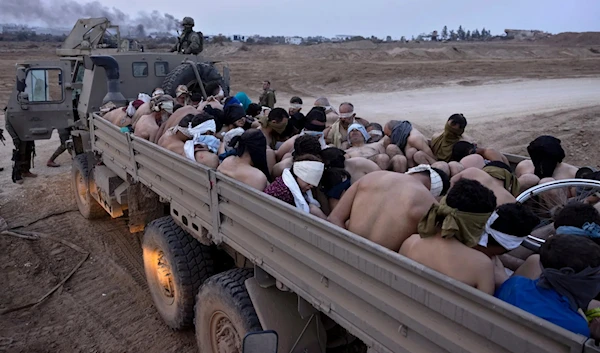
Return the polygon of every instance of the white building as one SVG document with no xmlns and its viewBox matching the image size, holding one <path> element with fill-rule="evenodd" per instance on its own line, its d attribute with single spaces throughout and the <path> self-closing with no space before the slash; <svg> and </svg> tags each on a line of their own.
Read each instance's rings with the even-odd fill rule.
<svg viewBox="0 0 600 353">
<path fill-rule="evenodd" d="M 292 37 L 286 37 L 285 40 L 286 44 L 299 45 L 303 42 L 303 38 L 301 37 L 296 36 Z"/>
<path fill-rule="evenodd" d="M 333 39 L 334 42 L 340 42 L 348 40 L 354 37 L 353 35 L 336 35 Z"/>
<path fill-rule="evenodd" d="M 246 42 L 246 36 L 244 36 L 239 34 L 236 34 L 229 36 L 229 39 L 233 42 Z"/>
</svg>

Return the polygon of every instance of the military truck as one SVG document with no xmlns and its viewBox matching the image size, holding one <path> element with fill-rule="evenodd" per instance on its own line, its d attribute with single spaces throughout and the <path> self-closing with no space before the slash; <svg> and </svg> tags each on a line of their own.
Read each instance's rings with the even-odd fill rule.
<svg viewBox="0 0 600 353">
<path fill-rule="evenodd" d="M 270 330 L 277 332 L 279 352 L 511 352 L 515 353 L 600 352 L 592 340 L 559 327 L 441 274 L 354 234 L 308 214 L 224 175 L 120 129 L 103 118 L 98 112 L 100 105 L 109 100 L 124 103 L 135 98 L 139 92 L 150 92 L 157 86 L 172 88 L 175 81 L 201 86 L 205 79 L 193 81 L 200 71 L 214 72 L 212 63 L 201 60 L 174 66 L 183 59 L 176 54 L 117 51 L 99 54 L 92 50 L 87 54 L 57 61 L 22 63 L 17 69 L 17 81 L 8 105 L 7 116 L 23 140 L 50 138 L 53 129 L 68 127 L 72 129 L 69 146 L 73 159 L 71 178 L 77 204 L 82 216 L 88 218 L 128 216 L 131 232 L 142 232 L 143 259 L 148 284 L 156 309 L 169 327 L 180 330 L 195 326 L 199 352 L 239 352 L 248 333 Z M 57 78 L 55 87 L 46 84 L 54 72 Z M 75 105 L 72 101 L 73 90 L 81 91 Z M 218 80 L 228 87 L 227 80 L 220 75 Z"/>
</svg>

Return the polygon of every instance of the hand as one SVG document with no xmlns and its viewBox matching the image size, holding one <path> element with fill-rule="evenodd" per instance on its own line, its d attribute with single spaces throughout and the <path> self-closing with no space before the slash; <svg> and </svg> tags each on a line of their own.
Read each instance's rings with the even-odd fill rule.
<svg viewBox="0 0 600 353">
<path fill-rule="evenodd" d="M 596 341 L 600 341 L 600 318 L 593 318 L 589 325 L 590 331 L 590 337 Z"/>
<path fill-rule="evenodd" d="M 498 256 L 494 256 L 492 259 L 494 266 L 494 275 L 495 279 L 496 287 L 497 288 L 505 282 L 509 277 L 506 272 L 503 264 Z"/>
</svg>

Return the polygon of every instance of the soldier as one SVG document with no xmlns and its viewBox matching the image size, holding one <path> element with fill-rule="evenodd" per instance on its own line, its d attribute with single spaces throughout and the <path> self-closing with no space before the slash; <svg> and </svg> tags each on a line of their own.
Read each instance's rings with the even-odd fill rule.
<svg viewBox="0 0 600 353">
<path fill-rule="evenodd" d="M 176 44 L 171 50 L 171 52 L 176 52 L 186 54 L 192 54 L 196 55 L 203 51 L 203 35 L 201 32 L 197 32 L 193 31 L 194 24 L 194 20 L 190 17 L 185 17 L 182 22 L 183 30 Z"/>
<path fill-rule="evenodd" d="M 265 107 L 274 108 L 276 101 L 275 91 L 270 88 L 271 83 L 267 80 L 266 79 L 263 83 L 263 92 L 260 97 L 259 99 L 259 103 L 260 105 Z"/>
<path fill-rule="evenodd" d="M 14 183 L 21 184 L 24 182 L 23 178 L 25 177 L 34 178 L 38 176 L 30 171 L 33 156 L 35 155 L 35 146 L 34 141 L 22 141 L 16 133 L 8 120 L 6 122 L 6 129 L 12 138 L 15 149 L 13 149 L 13 154 L 12 161 L 14 162 L 13 167 L 12 180 Z"/>
</svg>

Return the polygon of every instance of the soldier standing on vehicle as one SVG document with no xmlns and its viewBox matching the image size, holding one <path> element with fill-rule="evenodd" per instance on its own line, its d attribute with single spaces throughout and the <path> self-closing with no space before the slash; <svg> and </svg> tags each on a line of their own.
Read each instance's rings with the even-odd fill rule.
<svg viewBox="0 0 600 353">
<path fill-rule="evenodd" d="M 270 81 L 266 80 L 263 83 L 263 92 L 259 98 L 259 103 L 260 105 L 265 107 L 274 108 L 276 101 L 275 91 L 271 89 L 271 85 Z"/>
<path fill-rule="evenodd" d="M 183 30 L 176 44 L 171 50 L 171 52 L 176 52 L 186 54 L 192 54 L 196 55 L 203 51 L 203 36 L 202 32 L 196 32 L 192 30 L 195 24 L 193 19 L 190 17 L 185 17 L 182 22 Z"/>
</svg>

